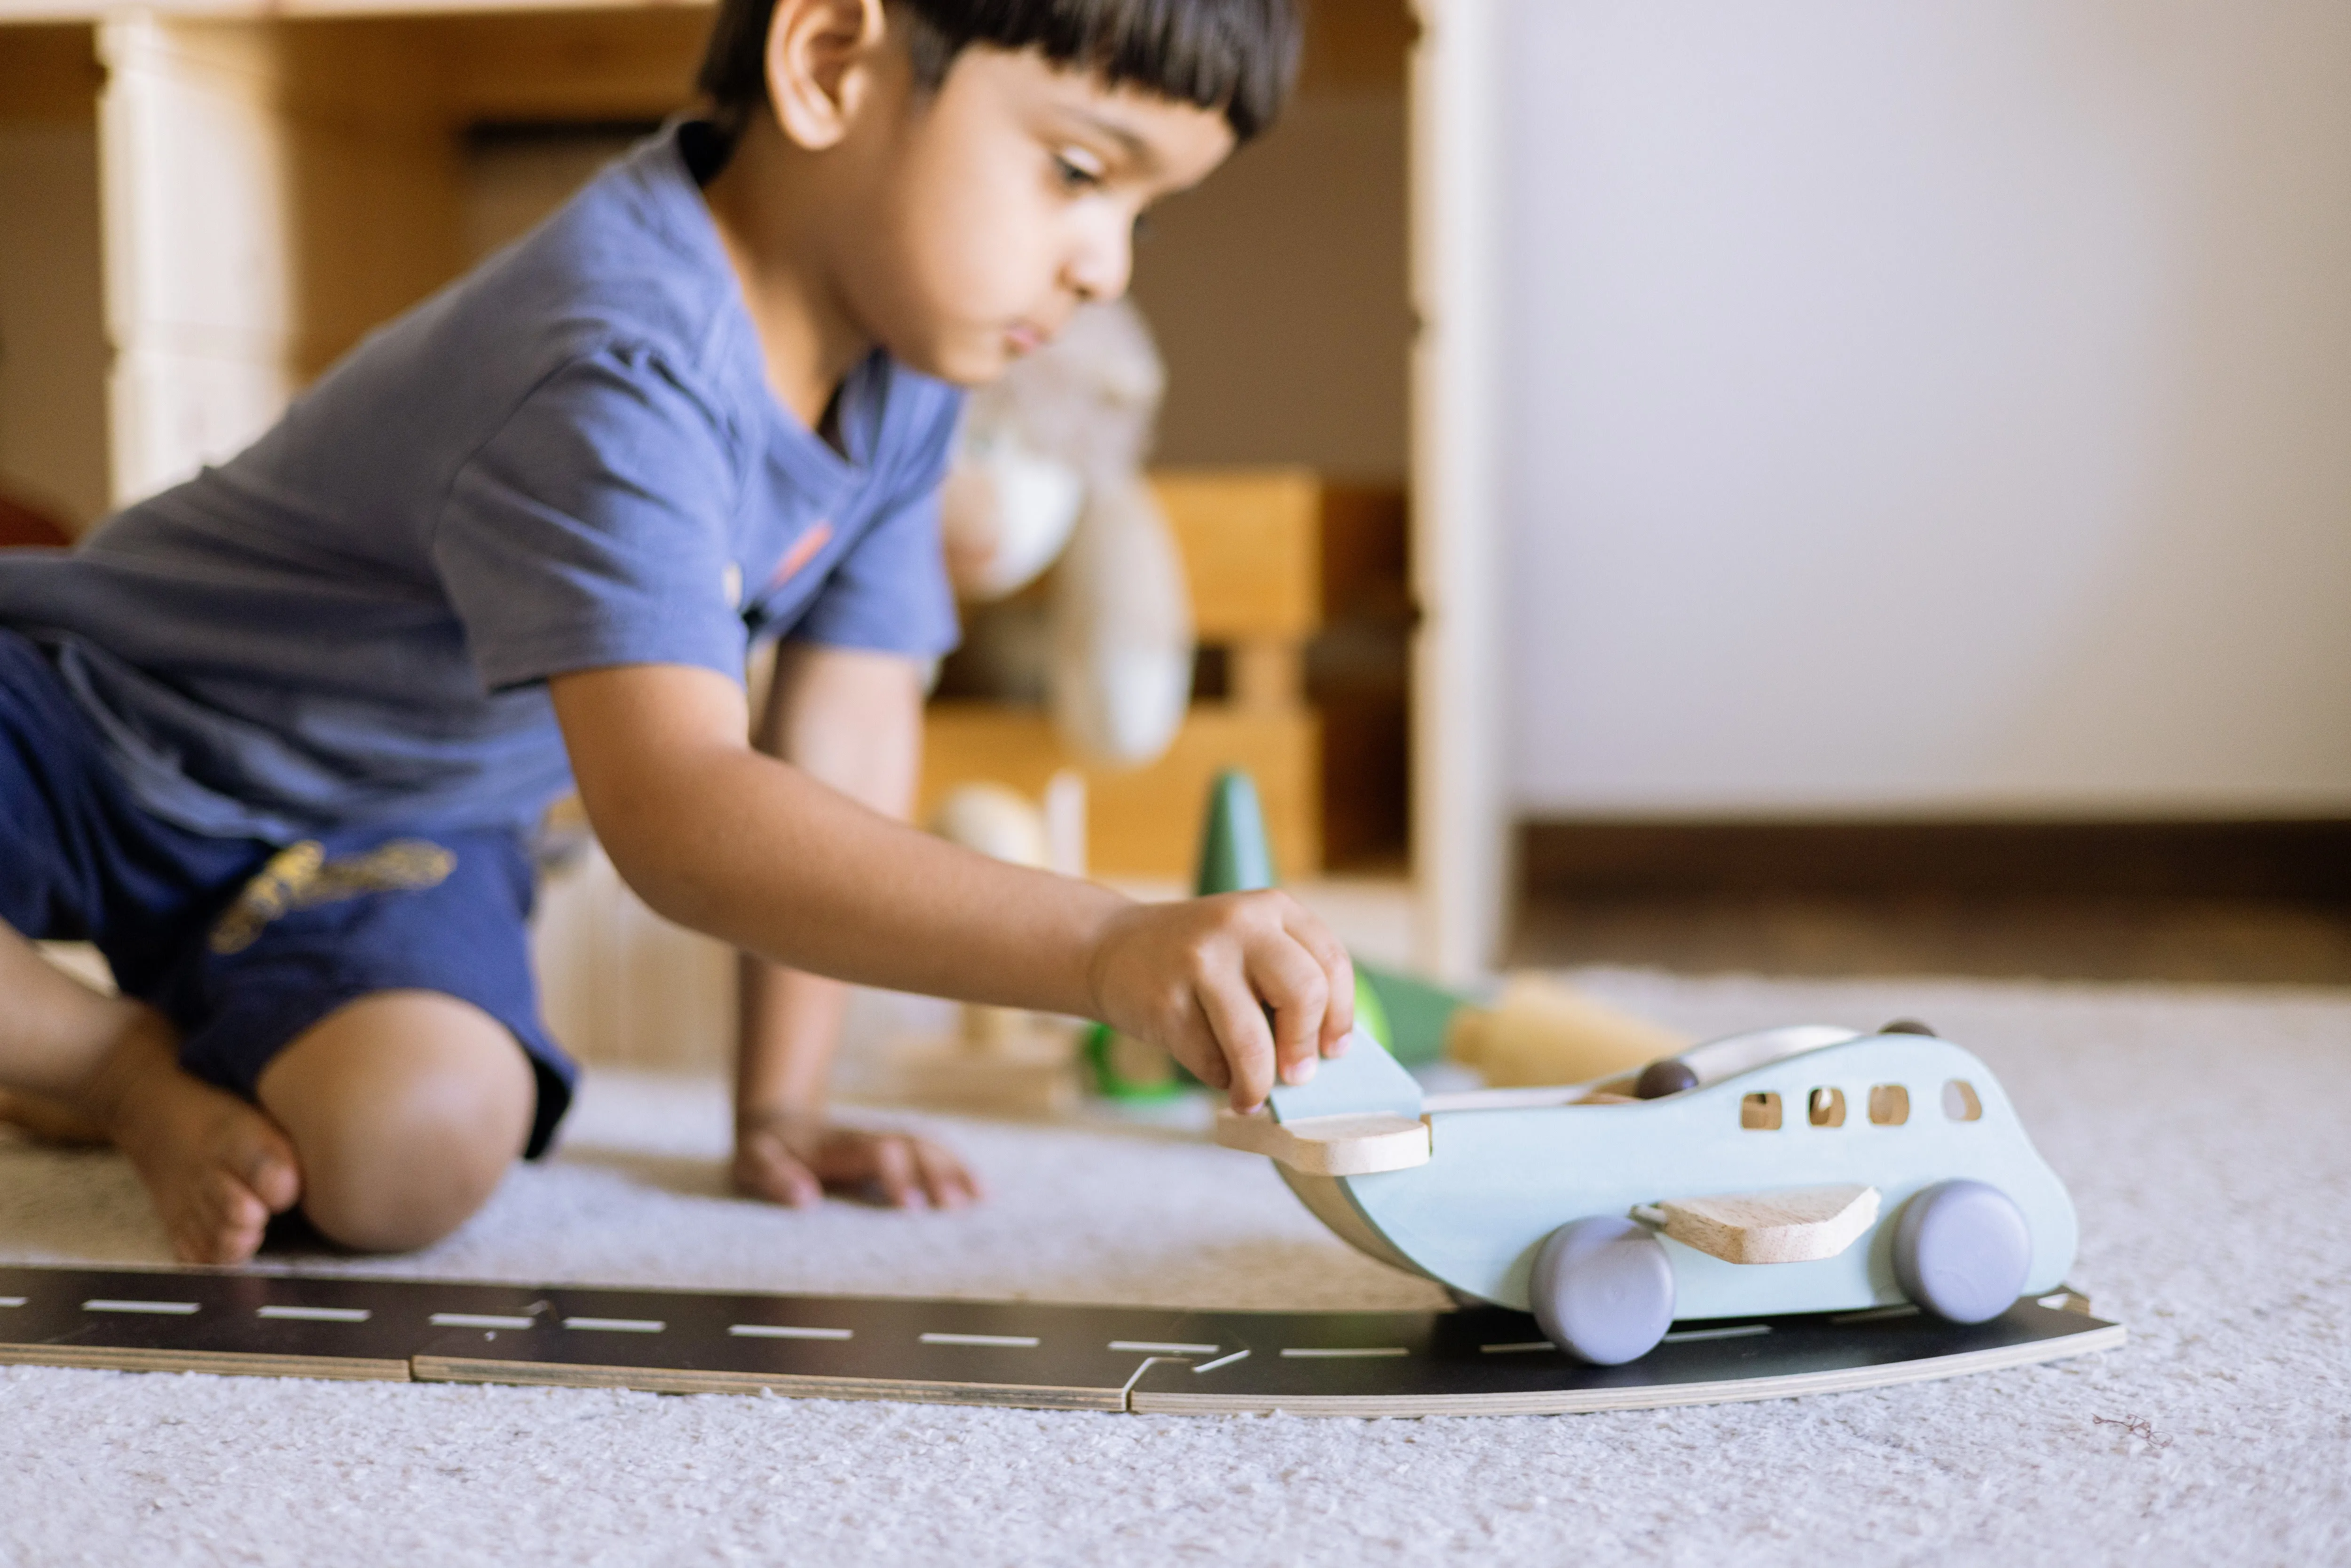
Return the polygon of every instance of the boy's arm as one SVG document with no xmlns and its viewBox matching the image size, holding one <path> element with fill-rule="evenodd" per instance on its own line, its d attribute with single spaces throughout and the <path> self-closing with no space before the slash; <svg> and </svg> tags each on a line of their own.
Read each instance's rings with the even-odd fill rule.
<svg viewBox="0 0 2351 1568">
<path fill-rule="evenodd" d="M 917 1137 L 832 1126 L 826 1116 L 829 1081 L 848 993 L 841 983 L 745 954 L 739 959 L 740 1022 L 737 1053 L 735 1185 L 751 1195 L 798 1207 L 820 1200 L 823 1187 L 878 1186 L 888 1202 L 954 1207 L 977 1197 L 977 1184 L 952 1153 Z M 791 763 L 876 811 L 903 820 L 912 807 L 918 771 L 923 695 L 918 665 L 904 656 L 787 642 L 778 650 L 772 685 L 753 737 L 757 749 Z"/>
<path fill-rule="evenodd" d="M 783 964 L 892 988 L 1091 1017 L 1162 1045 L 1243 1110 L 1259 1104 L 1276 1078 L 1301 1080 L 1352 1025 L 1352 971 L 1343 950 L 1315 917 L 1277 889 L 1170 904 L 1138 904 L 1102 887 L 990 860 L 873 812 L 794 767 L 753 750 L 742 689 L 719 673 L 682 665 L 631 665 L 559 675 L 549 683 L 589 817 L 619 870 L 647 904 L 672 919 Z"/>
</svg>

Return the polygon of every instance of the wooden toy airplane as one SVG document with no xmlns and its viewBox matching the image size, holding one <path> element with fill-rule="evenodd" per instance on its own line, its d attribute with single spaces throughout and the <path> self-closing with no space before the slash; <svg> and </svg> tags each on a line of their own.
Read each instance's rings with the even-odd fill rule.
<svg viewBox="0 0 2351 1568">
<path fill-rule="evenodd" d="M 2024 1296 L 2057 1291 L 2076 1252 L 2077 1223 L 2067 1190 L 2032 1146 L 1994 1076 L 1973 1054 L 1912 1024 L 1873 1035 L 1829 1026 L 1795 1026 L 1710 1041 L 1620 1077 L 1579 1085 L 1431 1096 L 1363 1030 L 1305 1085 L 1276 1087 L 1266 1109 L 1248 1116 L 1219 1113 L 1219 1142 L 1271 1157 L 1286 1183 L 1337 1235 L 1374 1258 L 1444 1283 L 1455 1295 L 1532 1312 L 1555 1345 L 1593 1364 L 1616 1364 L 1646 1354 L 1677 1320 L 1855 1311 L 1912 1304 L 1952 1322 L 1987 1322 Z"/>
</svg>

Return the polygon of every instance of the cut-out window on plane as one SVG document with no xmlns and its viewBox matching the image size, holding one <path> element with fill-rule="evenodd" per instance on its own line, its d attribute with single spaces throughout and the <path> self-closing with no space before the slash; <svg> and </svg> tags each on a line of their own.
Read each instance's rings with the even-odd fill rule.
<svg viewBox="0 0 2351 1568">
<path fill-rule="evenodd" d="M 1782 1124 L 1781 1098 L 1775 1092 L 1749 1092 L 1742 1099 L 1740 1108 L 1740 1125 L 1747 1130 L 1778 1130 Z"/>
<path fill-rule="evenodd" d="M 1880 1084 L 1871 1088 L 1868 1103 L 1869 1118 L 1872 1124 L 1883 1126 L 1902 1125 L 1909 1116 L 1909 1098 L 1906 1088 L 1898 1084 Z"/>
<path fill-rule="evenodd" d="M 1846 1120 L 1846 1101 L 1841 1090 L 1834 1087 L 1814 1088 L 1808 1097 L 1808 1119 L 1811 1125 L 1817 1127 L 1841 1127 Z"/>
<path fill-rule="evenodd" d="M 1959 1122 L 1975 1122 L 1982 1117 L 1981 1101 L 1971 1084 L 1960 1079 L 1946 1082 L 1941 1093 L 1942 1107 L 1948 1118 Z"/>
</svg>

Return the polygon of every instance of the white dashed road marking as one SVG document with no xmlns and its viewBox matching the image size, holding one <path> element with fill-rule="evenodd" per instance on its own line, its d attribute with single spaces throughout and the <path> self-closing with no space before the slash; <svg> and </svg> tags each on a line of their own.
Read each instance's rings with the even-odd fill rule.
<svg viewBox="0 0 2351 1568">
<path fill-rule="evenodd" d="M 136 1313 L 167 1315 L 192 1315 L 201 1311 L 198 1303 L 186 1302 L 101 1299 L 92 1299 L 82 1302 L 83 1311 L 94 1312 Z"/>
<path fill-rule="evenodd" d="M 1406 1347 L 1315 1348 L 1285 1347 L 1280 1353 L 1282 1357 L 1323 1359 L 1405 1356 L 1410 1353 Z"/>
<path fill-rule="evenodd" d="M 1196 1355 L 1215 1356 L 1220 1347 L 1213 1344 L 1127 1341 L 1112 1341 L 1107 1347 L 1113 1352 L 1131 1352 L 1175 1356 Z"/>
<path fill-rule="evenodd" d="M 1556 1348 L 1552 1342 L 1545 1341 L 1484 1344 L 1480 1348 L 1482 1354 L 1512 1354 L 1552 1351 Z"/>
<path fill-rule="evenodd" d="M 935 1344 L 1034 1348 L 1041 1343 L 1038 1337 L 935 1333 L 925 1333 L 919 1336 L 921 1343 Z"/>
<path fill-rule="evenodd" d="M 570 1330 L 649 1333 L 660 1333 L 665 1329 L 665 1322 L 659 1320 L 643 1320 L 576 1316 L 564 1319 L 564 1327 Z"/>
<path fill-rule="evenodd" d="M 1771 1332 L 1771 1325 L 1759 1323 L 1705 1330 L 1697 1330 L 1668 1333 L 1663 1336 L 1663 1343 L 1687 1343 L 1717 1340 L 1766 1334 Z"/>
<path fill-rule="evenodd" d="M 844 1341 L 853 1337 L 853 1331 L 839 1328 L 739 1323 L 729 1326 L 729 1335 L 742 1337 Z"/>
<path fill-rule="evenodd" d="M 309 1322 L 354 1323 L 368 1322 L 372 1315 L 370 1309 L 340 1308 L 291 1305 L 265 1305 L 256 1309 L 256 1315 L 263 1319 Z"/>
<path fill-rule="evenodd" d="M 455 1312 L 438 1312 L 431 1314 L 429 1321 L 434 1326 L 494 1329 L 529 1329 L 537 1325 L 535 1320 L 529 1317 L 476 1314 Z"/>
</svg>

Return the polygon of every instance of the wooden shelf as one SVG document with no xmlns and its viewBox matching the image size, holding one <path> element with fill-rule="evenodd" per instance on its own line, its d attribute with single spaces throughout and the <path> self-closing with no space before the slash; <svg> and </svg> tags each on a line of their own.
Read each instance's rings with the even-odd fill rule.
<svg viewBox="0 0 2351 1568">
<path fill-rule="evenodd" d="M 1250 771 L 1256 782 L 1278 864 L 1285 877 L 1311 874 L 1321 867 L 1321 725 L 1312 712 L 1251 713 L 1223 704 L 1196 704 L 1167 755 L 1145 768 L 1123 771 L 1085 768 L 1064 751 L 1041 711 L 981 703 L 935 703 L 926 715 L 921 811 L 925 816 L 947 790 L 963 782 L 990 780 L 1039 797 L 1056 770 L 1076 768 L 1088 780 L 1088 868 L 1097 875 L 1190 879 L 1208 785 L 1218 769 L 1235 766 Z"/>
</svg>

